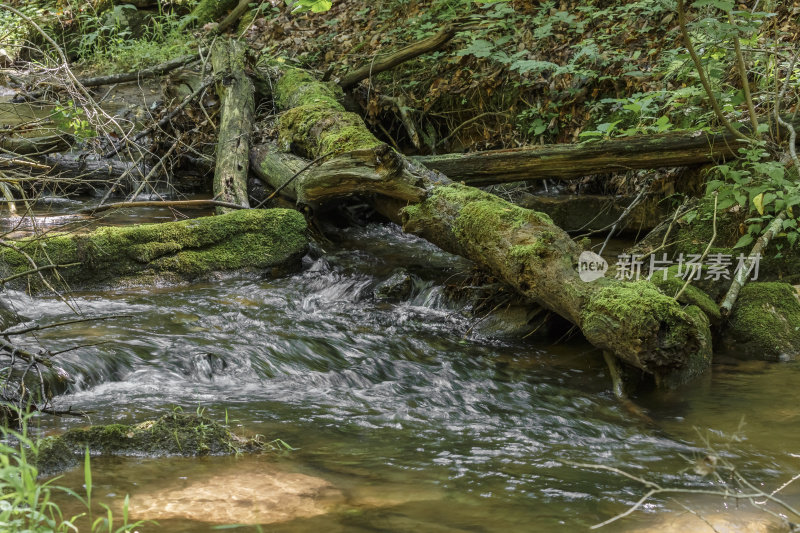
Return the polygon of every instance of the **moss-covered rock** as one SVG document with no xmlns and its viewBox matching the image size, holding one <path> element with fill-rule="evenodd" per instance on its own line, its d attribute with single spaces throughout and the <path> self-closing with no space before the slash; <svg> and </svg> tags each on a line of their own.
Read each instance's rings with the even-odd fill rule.
<svg viewBox="0 0 800 533">
<path fill-rule="evenodd" d="M 307 247 L 306 224 L 302 215 L 294 210 L 272 209 L 268 210 L 242 210 L 224 215 L 173 222 L 122 227 L 104 227 L 87 234 L 58 234 L 39 239 L 16 242 L 19 251 L 9 248 L 0 249 L 0 275 L 4 278 L 30 270 L 31 265 L 25 253 L 38 265 L 72 265 L 59 268 L 57 273 L 42 271 L 43 275 L 56 285 L 66 282 L 71 288 L 104 285 L 137 285 L 159 281 L 173 282 L 208 278 L 220 272 L 243 271 L 262 272 L 277 275 L 296 269 Z M 20 287 L 38 291 L 46 288 L 37 273 L 13 280 Z"/>
<path fill-rule="evenodd" d="M 60 435 L 46 438 L 39 442 L 36 463 L 40 473 L 51 474 L 75 466 L 83 456 L 88 446 L 91 455 L 134 455 L 157 456 L 177 455 L 186 456 L 215 455 L 262 451 L 266 447 L 260 441 L 237 436 L 213 420 L 201 415 L 188 415 L 176 412 L 134 425 L 114 424 L 72 429 Z"/>
<path fill-rule="evenodd" d="M 780 361 L 796 359 L 800 354 L 800 299 L 795 288 L 788 284 L 777 282 L 751 282 L 744 286 L 732 311 L 728 325 L 723 336 L 723 345 L 734 354 L 754 359 Z"/>
</svg>

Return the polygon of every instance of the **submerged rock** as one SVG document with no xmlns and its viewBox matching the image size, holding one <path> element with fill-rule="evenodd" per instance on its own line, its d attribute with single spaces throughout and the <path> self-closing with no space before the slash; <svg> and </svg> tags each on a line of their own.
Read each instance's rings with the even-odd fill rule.
<svg viewBox="0 0 800 533">
<path fill-rule="evenodd" d="M 731 351 L 743 356 L 756 359 L 778 361 L 792 360 L 800 356 L 800 298 L 795 288 L 786 283 L 774 282 L 751 282 L 744 286 L 732 311 L 729 323 L 724 334 L 723 342 Z"/>
<path fill-rule="evenodd" d="M 387 279 L 379 283 L 375 288 L 373 292 L 375 298 L 379 300 L 400 301 L 407 300 L 412 294 L 415 283 L 418 279 L 412 274 L 403 269 L 395 272 Z"/>
<path fill-rule="evenodd" d="M 284 472 L 264 465 L 257 471 L 244 472 L 234 471 L 190 482 L 179 487 L 173 486 L 150 492 L 133 495 L 130 501 L 130 514 L 135 519 L 150 520 L 187 519 L 219 524 L 272 524 L 327 514 L 345 502 L 344 495 L 329 482 L 321 478 L 298 473 Z"/>
<path fill-rule="evenodd" d="M 221 272 L 251 271 L 275 276 L 299 269 L 301 259 L 307 249 L 306 222 L 300 213 L 287 209 L 253 210 L 236 211 L 225 215 L 171 222 L 120 227 L 104 227 L 87 234 L 50 234 L 46 238 L 26 239 L 16 243 L 17 250 L 7 247 L 0 250 L 0 277 L 6 278 L 31 271 L 31 259 L 37 266 L 58 265 L 58 277 L 50 270 L 21 276 L 8 284 L 35 292 L 48 289 L 40 275 L 55 287 L 63 287 L 64 281 L 72 288 L 109 285 L 118 286 L 141 285 L 159 282 L 176 282 L 211 278 Z"/>
<path fill-rule="evenodd" d="M 237 436 L 215 421 L 201 415 L 188 415 L 180 413 L 171 413 L 160 418 L 133 425 L 115 424 L 72 429 L 60 435 L 46 438 L 39 443 L 36 463 L 41 474 L 53 474 L 77 465 L 88 449 L 92 455 L 130 455 L 161 456 L 174 455 L 189 456 L 234 454 L 246 451 L 254 452 L 263 450 L 268 446 L 260 441 Z"/>
</svg>

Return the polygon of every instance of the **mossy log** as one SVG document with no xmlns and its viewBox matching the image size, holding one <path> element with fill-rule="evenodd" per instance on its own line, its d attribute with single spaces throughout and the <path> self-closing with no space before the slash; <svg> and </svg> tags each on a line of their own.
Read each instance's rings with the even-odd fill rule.
<svg viewBox="0 0 800 533">
<path fill-rule="evenodd" d="M 217 85 L 217 91 L 221 101 L 221 109 L 216 154 L 216 161 L 213 185 L 215 199 L 249 208 L 247 189 L 247 179 L 249 164 L 250 139 L 252 130 L 254 111 L 254 85 L 245 72 L 246 47 L 241 42 L 224 40 L 215 44 L 212 48 L 211 62 L 215 73 L 221 80 Z M 217 212 L 221 214 L 229 210 L 218 206 Z"/>
<path fill-rule="evenodd" d="M 262 451 L 266 448 L 263 442 L 252 439 L 246 439 L 233 434 L 225 427 L 213 420 L 201 415 L 187 415 L 180 413 L 172 413 L 155 420 L 150 420 L 134 425 L 114 424 L 71 429 L 61 435 L 44 438 L 39 444 L 35 460 L 40 473 L 51 475 L 78 465 L 88 448 L 91 455 L 195 456 L 233 454 Z"/>
<path fill-rule="evenodd" d="M 446 177 L 409 160 L 385 146 L 370 133 L 359 117 L 345 111 L 338 99 L 338 87 L 315 81 L 308 73 L 290 69 L 276 85 L 275 97 L 278 105 L 285 109 L 278 123 L 279 140 L 285 148 L 313 159 L 326 155 L 333 158 L 317 168 L 306 190 L 306 181 L 298 177 L 287 189 L 300 201 L 321 201 L 344 194 L 338 172 L 326 173 L 325 167 L 335 169 L 339 160 L 348 169 L 354 157 L 362 161 L 372 158 L 371 163 L 362 167 L 378 169 L 373 180 L 381 183 L 395 179 L 401 182 L 400 190 L 413 193 L 406 196 L 394 195 L 388 187 L 370 191 L 368 179 L 362 175 L 356 193 L 370 192 L 400 200 L 407 205 L 401 212 L 404 229 L 420 236 L 445 250 L 469 258 L 515 288 L 522 295 L 568 319 L 578 326 L 589 341 L 600 349 L 608 350 L 623 361 L 653 375 L 659 384 L 668 386 L 687 381 L 705 370 L 710 363 L 711 345 L 708 319 L 698 307 L 685 308 L 648 282 L 628 283 L 605 279 L 590 283 L 581 280 L 576 269 L 581 248 L 546 215 L 522 208 L 476 188 L 450 182 Z M 254 157 L 267 180 L 276 179 L 272 186 L 281 187 L 292 171 L 275 172 L 274 167 L 286 166 L 286 158 L 268 150 Z M 332 195 L 324 195 L 326 181 Z"/>
<path fill-rule="evenodd" d="M 121 227 L 103 227 L 86 234 L 49 234 L 45 237 L 14 242 L 12 248 L 6 244 L 0 249 L 0 276 L 5 280 L 23 274 L 9 281 L 9 285 L 35 292 L 47 289 L 41 275 L 54 287 L 62 287 L 64 282 L 73 288 L 82 287 L 138 285 L 162 281 L 175 282 L 209 278 L 221 272 L 247 271 L 279 275 L 299 268 L 301 258 L 307 247 L 305 218 L 294 210 L 273 209 L 269 210 L 241 210 L 224 215 L 172 222 Z M 37 267 L 60 265 L 57 269 L 34 272 L 31 260 Z"/>
</svg>

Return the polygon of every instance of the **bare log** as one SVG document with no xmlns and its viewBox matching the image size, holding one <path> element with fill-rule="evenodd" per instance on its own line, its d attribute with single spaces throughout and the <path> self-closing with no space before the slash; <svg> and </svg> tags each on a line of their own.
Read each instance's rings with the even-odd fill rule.
<svg viewBox="0 0 800 533">
<path fill-rule="evenodd" d="M 250 207 L 247 192 L 247 178 L 249 163 L 250 140 L 254 111 L 254 85 L 245 72 L 245 46 L 237 41 L 222 41 L 213 47 L 211 60 L 215 75 L 222 77 L 217 85 L 217 90 L 222 102 L 216 156 L 216 162 L 213 186 L 215 198 L 228 203 L 232 203 L 245 207 Z M 229 208 L 217 207 L 217 213 L 224 213 Z"/>
<path fill-rule="evenodd" d="M 200 59 L 200 52 L 187 55 L 164 62 L 155 66 L 131 72 L 86 78 L 79 78 L 80 83 L 85 87 L 94 87 L 135 81 L 158 77 Z"/>
<path fill-rule="evenodd" d="M 42 154 L 51 152 L 68 150 L 71 146 L 74 140 L 72 136 L 68 134 L 60 134 L 43 137 L 0 136 L 0 149 L 19 155 Z"/>
<path fill-rule="evenodd" d="M 154 207 L 160 207 L 180 209 L 203 209 L 211 207 L 225 207 L 232 210 L 245 209 L 247 208 L 238 205 L 209 199 L 200 199 L 196 200 L 150 201 L 137 201 L 117 202 L 109 204 L 100 205 L 80 210 L 79 214 L 93 215 L 110 210 L 129 208 Z"/>
<path fill-rule="evenodd" d="M 0 168 L 14 168 L 31 175 L 41 178 L 40 183 L 49 188 L 56 188 L 71 193 L 86 194 L 105 187 L 122 176 L 128 175 L 134 181 L 147 174 L 148 169 L 144 164 L 125 161 L 118 159 L 106 159 L 94 153 L 80 152 L 68 152 L 29 156 L 23 159 L 5 155 L 0 155 Z"/>
<path fill-rule="evenodd" d="M 647 169 L 671 167 L 680 167 L 718 162 L 735 157 L 746 143 L 728 133 L 720 133 L 709 135 L 696 132 L 683 132 L 596 141 L 590 143 L 547 145 L 469 153 L 423 156 L 412 158 L 428 167 L 444 173 L 453 180 L 476 186 L 549 178 L 573 179 L 593 174 L 622 172 L 633 169 Z"/>
<path fill-rule="evenodd" d="M 435 35 L 405 47 L 385 58 L 372 61 L 345 75 L 339 80 L 339 85 L 346 90 L 352 87 L 361 81 L 379 73 L 390 69 L 404 62 L 431 51 L 437 50 L 446 44 L 458 31 L 458 27 L 447 25 Z"/>
<path fill-rule="evenodd" d="M 405 158 L 374 138 L 363 123 L 344 110 L 330 86 L 313 80 L 308 74 L 290 70 L 276 85 L 276 100 L 287 108 L 278 123 L 279 137 L 285 145 L 312 159 L 333 151 L 334 158 L 315 169 L 313 179 L 309 176 L 288 187 L 299 201 L 322 201 L 343 196 L 347 191 L 340 185 L 342 169 L 352 169 L 354 159 L 361 160 L 362 175 L 357 179 L 359 193 L 371 192 L 410 204 L 401 211 L 404 230 L 421 236 L 445 250 L 469 258 L 512 286 L 522 295 L 572 321 L 594 346 L 611 352 L 623 361 L 653 375 L 659 385 L 668 386 L 687 381 L 703 372 L 710 363 L 711 345 L 708 319 L 697 307 L 684 308 L 647 281 L 635 283 L 604 279 L 589 283 L 582 281 L 576 269 L 581 248 L 544 214 L 524 209 L 478 189 L 451 182 L 444 176 Z M 401 194 L 386 187 L 370 190 L 369 179 L 364 176 L 370 168 L 383 170 L 373 177 L 377 184 L 399 179 Z M 258 166 L 265 170 L 286 163 L 266 151 Z M 362 162 L 372 157 L 369 166 Z"/>
</svg>

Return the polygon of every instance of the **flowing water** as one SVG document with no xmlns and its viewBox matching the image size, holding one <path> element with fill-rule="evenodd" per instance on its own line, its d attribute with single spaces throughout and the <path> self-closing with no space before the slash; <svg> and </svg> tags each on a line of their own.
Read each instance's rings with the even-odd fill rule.
<svg viewBox="0 0 800 533">
<path fill-rule="evenodd" d="M 470 265 L 386 224 L 341 231 L 336 242 L 307 257 L 303 272 L 279 280 L 226 279 L 208 283 L 75 294 L 72 304 L 88 315 L 129 315 L 111 321 L 81 323 L 39 333 L 39 340 L 53 349 L 106 341 L 59 357 L 78 380 L 56 405 L 94 411 L 91 423 L 134 423 L 177 409 L 203 412 L 244 434 L 283 439 L 297 450 L 272 456 L 181 458 L 93 458 L 94 498 L 109 503 L 118 517 L 125 494 L 130 495 L 132 517 L 159 521 L 138 531 L 205 532 L 223 523 L 264 524 L 265 531 L 488 532 L 582 530 L 623 510 L 645 493 L 642 486 L 612 473 L 577 467 L 568 462 L 612 465 L 670 486 L 713 487 L 713 483 L 684 470 L 690 459 L 703 456 L 702 438 L 708 438 L 753 481 L 772 489 L 799 471 L 800 365 L 742 363 L 722 358 L 707 378 L 675 393 L 644 393 L 634 400 L 647 411 L 652 423 L 635 415 L 613 397 L 602 358 L 581 340 L 511 339 L 477 327 L 463 311 L 463 304 L 447 298 L 443 287 L 470 270 Z M 60 300 L 13 294 L 16 309 L 25 317 L 45 323 L 75 317 Z M 413 291 L 406 301 L 391 303 L 373 297 L 373 288 L 402 266 L 417 275 Z M 607 528 L 612 531 L 663 526 L 665 512 L 681 508 L 671 501 L 655 499 L 634 515 Z M 737 505 L 717 498 L 696 496 L 680 500 L 702 513 L 732 512 Z M 86 423 L 69 417 L 41 420 L 41 431 L 52 432 Z M 58 483 L 80 490 L 83 472 L 68 472 Z M 797 502 L 798 492 L 789 486 L 785 497 Z"/>
</svg>

